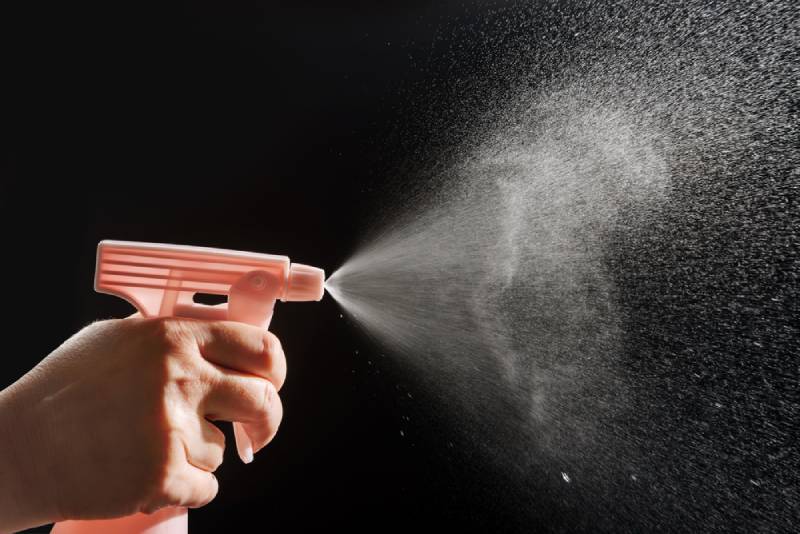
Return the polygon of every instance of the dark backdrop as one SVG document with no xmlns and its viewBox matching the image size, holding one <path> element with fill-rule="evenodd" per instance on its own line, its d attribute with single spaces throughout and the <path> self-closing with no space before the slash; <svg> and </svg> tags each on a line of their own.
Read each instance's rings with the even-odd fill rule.
<svg viewBox="0 0 800 534">
<path fill-rule="evenodd" d="M 203 245 L 281 254 L 332 271 L 350 255 L 376 215 L 391 208 L 381 190 L 399 166 L 412 165 L 436 141 L 434 108 L 456 115 L 480 106 L 480 95 L 467 104 L 458 81 L 467 74 L 478 87 L 489 61 L 469 32 L 453 33 L 448 29 L 480 18 L 503 2 L 364 2 L 334 1 L 125 3 L 2 6 L 2 174 L 0 185 L 5 340 L 0 369 L 0 388 L 13 382 L 74 332 L 95 319 L 124 316 L 132 311 L 126 302 L 92 292 L 95 246 L 105 238 Z M 232 449 L 219 473 L 221 493 L 211 505 L 191 513 L 192 534 L 225 531 L 415 530 L 482 531 L 594 531 L 602 503 L 611 501 L 632 521 L 618 530 L 749 530 L 781 521 L 785 531 L 797 522 L 797 448 L 790 436 L 798 413 L 797 386 L 797 260 L 796 209 L 789 199 L 797 181 L 765 164 L 759 174 L 705 177 L 723 193 L 697 199 L 687 181 L 673 192 L 688 208 L 652 231 L 651 266 L 621 254 L 613 268 L 623 294 L 631 375 L 681 409 L 644 407 L 641 417 L 648 425 L 654 412 L 681 427 L 664 435 L 708 437 L 701 457 L 665 452 L 672 464 L 654 466 L 675 475 L 650 484 L 647 511 L 639 505 L 640 490 L 596 500 L 592 487 L 578 493 L 523 491 L 520 503 L 503 501 L 513 491 L 485 465 L 487 457 L 451 438 L 437 411 L 400 363 L 388 360 L 343 318 L 330 297 L 317 304 L 280 304 L 271 327 L 284 342 L 290 366 L 283 397 L 286 415 L 278 438 L 249 466 L 240 465 Z M 696 411 L 695 397 L 716 394 L 741 411 L 723 420 Z M 537 14 L 525 31 L 578 39 L 568 28 Z M 765 194 L 726 197 L 725 191 L 749 193 L 748 182 Z M 717 212 L 730 216 L 722 226 L 708 229 Z M 775 235 L 785 235 L 785 253 L 775 254 Z M 502 90 L 502 80 L 493 80 L 490 90 Z"/>
<path fill-rule="evenodd" d="M 414 129 L 408 89 L 427 75 L 413 63 L 413 53 L 430 50 L 438 26 L 461 7 L 405 0 L 400 2 L 194 2 L 151 5 L 136 3 L 5 6 L 2 21 L 6 45 L 3 69 L 3 171 L 0 189 L 0 224 L 3 238 L 4 322 L 8 340 L 0 366 L 0 388 L 10 384 L 77 330 L 95 319 L 124 316 L 132 311 L 125 302 L 92 291 L 95 246 L 103 238 L 203 245 L 290 255 L 295 260 L 333 270 L 353 251 L 365 216 L 382 210 L 374 188 L 391 162 L 403 157 L 383 141 L 397 128 Z M 429 459 L 424 442 L 437 436 L 400 436 L 399 429 L 413 390 L 400 371 L 384 379 L 370 360 L 370 349 L 328 297 L 321 304 L 279 305 L 271 327 L 284 342 L 291 369 L 283 394 L 286 415 L 278 438 L 249 466 L 242 466 L 231 449 L 219 474 L 222 491 L 212 504 L 191 514 L 192 533 L 219 532 L 222 527 L 295 532 L 346 527 L 405 529 L 421 524 L 459 527 L 485 515 L 468 502 L 474 485 L 451 473 L 459 460 Z"/>
</svg>

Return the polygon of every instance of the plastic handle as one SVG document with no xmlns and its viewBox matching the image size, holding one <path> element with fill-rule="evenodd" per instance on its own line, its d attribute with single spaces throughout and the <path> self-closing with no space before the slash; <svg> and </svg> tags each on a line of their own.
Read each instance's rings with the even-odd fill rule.
<svg viewBox="0 0 800 534">
<path fill-rule="evenodd" d="M 230 288 L 227 308 L 200 305 L 180 302 L 185 293 L 179 290 L 180 284 L 176 284 L 174 290 L 168 289 L 164 291 L 157 316 L 169 316 L 232 320 L 264 328 L 268 328 L 272 315 L 275 301 L 281 296 L 286 281 L 275 272 L 263 270 L 255 270 L 242 275 Z M 186 534 L 188 530 L 188 509 L 180 507 L 164 508 L 150 515 L 140 513 L 125 517 L 107 520 L 77 521 L 67 521 L 56 524 L 51 532 L 57 534 L 98 534 L 105 533 L 126 534 Z M 233 425 L 238 454 L 244 463 L 250 463 L 253 458 L 253 443 L 242 424 L 234 421 Z M 145 306 L 135 306 L 144 317 L 153 316 Z"/>
</svg>

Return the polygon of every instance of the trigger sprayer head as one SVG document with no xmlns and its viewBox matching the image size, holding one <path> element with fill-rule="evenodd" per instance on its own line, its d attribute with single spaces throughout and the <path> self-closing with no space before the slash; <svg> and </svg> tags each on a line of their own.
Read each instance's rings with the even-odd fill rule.
<svg viewBox="0 0 800 534">
<path fill-rule="evenodd" d="M 281 300 L 288 301 L 318 301 L 322 299 L 324 292 L 324 271 L 318 268 L 302 264 L 293 263 L 290 267 L 285 298 Z"/>
</svg>

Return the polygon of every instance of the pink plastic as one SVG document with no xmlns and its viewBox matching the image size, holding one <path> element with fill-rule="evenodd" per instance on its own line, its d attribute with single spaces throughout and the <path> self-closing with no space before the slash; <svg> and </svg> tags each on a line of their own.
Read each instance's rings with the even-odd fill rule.
<svg viewBox="0 0 800 534">
<path fill-rule="evenodd" d="M 98 246 L 94 290 L 120 297 L 132 303 L 144 317 L 173 316 L 218 320 L 231 320 L 267 328 L 271 319 L 275 301 L 319 301 L 324 294 L 324 271 L 307 265 L 290 264 L 289 257 L 200 247 L 118 241 L 102 241 Z M 72 521 L 59 522 L 51 531 L 56 534 L 83 534 L 108 533 L 133 534 L 185 534 L 188 530 L 188 517 L 186 508 L 167 508 L 150 515 L 140 514 L 110 520 Z M 239 457 L 247 464 L 253 459 L 252 443 L 241 424 L 233 423 Z M 228 303 L 216 306 L 195 303 L 193 299 L 196 293 L 227 295 Z"/>
</svg>

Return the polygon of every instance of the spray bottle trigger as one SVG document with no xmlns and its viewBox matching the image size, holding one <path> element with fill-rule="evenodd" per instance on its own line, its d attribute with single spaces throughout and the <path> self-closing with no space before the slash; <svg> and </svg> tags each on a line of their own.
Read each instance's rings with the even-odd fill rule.
<svg viewBox="0 0 800 534">
<path fill-rule="evenodd" d="M 256 270 L 245 274 L 231 286 L 229 294 L 227 311 L 229 320 L 236 321 L 261 327 L 266 330 L 270 323 L 275 302 L 284 293 L 285 279 L 274 273 L 261 270 Z M 233 424 L 238 454 L 244 463 L 252 463 L 254 450 L 252 440 L 241 423 L 235 421 Z"/>
<path fill-rule="evenodd" d="M 264 328 L 268 328 L 272 315 L 275 302 L 283 292 L 285 280 L 277 274 L 262 270 L 257 270 L 246 273 L 231 286 L 228 298 L 227 319 Z"/>
</svg>

